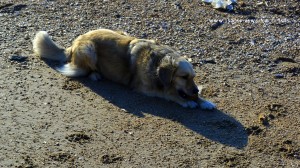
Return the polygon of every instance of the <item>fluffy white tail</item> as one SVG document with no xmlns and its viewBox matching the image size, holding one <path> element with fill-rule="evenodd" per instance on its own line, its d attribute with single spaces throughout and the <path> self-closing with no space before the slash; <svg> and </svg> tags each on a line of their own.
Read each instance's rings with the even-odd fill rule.
<svg viewBox="0 0 300 168">
<path fill-rule="evenodd" d="M 35 54 L 42 58 L 59 61 L 64 64 L 67 60 L 67 57 L 65 53 L 65 49 L 62 48 L 57 45 L 50 37 L 47 32 L 43 31 L 39 31 L 36 35 L 33 41 L 33 50 Z M 58 71 L 62 74 L 71 77 L 77 77 L 86 75 L 88 72 L 85 70 L 75 66 L 70 63 L 65 64 L 55 69 Z"/>
<path fill-rule="evenodd" d="M 62 62 L 65 62 L 66 60 L 66 56 L 64 52 L 65 50 L 57 45 L 49 36 L 47 32 L 43 31 L 39 31 L 36 35 L 33 41 L 33 49 L 36 55 L 40 56 L 41 58 L 45 58 Z"/>
</svg>

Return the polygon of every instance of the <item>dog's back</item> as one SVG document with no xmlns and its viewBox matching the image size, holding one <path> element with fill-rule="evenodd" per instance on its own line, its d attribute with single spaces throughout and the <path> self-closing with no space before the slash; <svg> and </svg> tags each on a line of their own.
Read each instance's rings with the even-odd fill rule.
<svg viewBox="0 0 300 168">
<path fill-rule="evenodd" d="M 100 29 L 98 30 L 94 30 L 82 35 L 75 39 L 71 47 L 66 50 L 56 44 L 49 36 L 47 32 L 41 31 L 37 33 L 33 42 L 33 46 L 35 54 L 41 57 L 62 62 L 69 61 L 69 63 L 63 65 L 57 68 L 59 72 L 67 76 L 72 77 L 84 76 L 92 72 L 97 71 L 106 78 L 113 81 L 124 84 L 128 85 L 131 77 L 130 70 L 130 55 L 128 51 L 130 42 L 136 38 L 128 36 L 125 32 L 116 32 L 111 30 L 105 29 Z"/>
<path fill-rule="evenodd" d="M 86 69 L 90 68 L 91 71 L 96 71 L 106 78 L 115 82 L 123 84 L 128 85 L 131 77 L 130 68 L 131 64 L 130 61 L 129 44 L 134 38 L 121 33 L 105 29 L 98 30 L 92 31 L 80 36 L 73 42 L 72 49 L 72 62 L 77 65 L 81 65 Z"/>
</svg>

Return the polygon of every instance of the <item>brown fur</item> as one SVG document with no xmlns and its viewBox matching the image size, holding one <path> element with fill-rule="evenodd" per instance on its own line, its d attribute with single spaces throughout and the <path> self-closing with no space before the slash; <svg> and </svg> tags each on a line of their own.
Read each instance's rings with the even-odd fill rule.
<svg viewBox="0 0 300 168">
<path fill-rule="evenodd" d="M 59 47 L 51 40 L 46 32 L 38 32 L 33 42 L 33 46 L 34 50 L 37 55 L 51 59 L 63 61 L 67 60 L 69 62 L 57 70 L 63 74 L 72 77 L 89 75 L 94 79 L 98 79 L 102 76 L 112 81 L 126 85 L 138 91 L 150 96 L 161 97 L 176 102 L 185 107 L 189 107 L 193 108 L 199 105 L 203 108 L 213 109 L 214 107 L 201 106 L 208 102 L 198 96 L 198 89 L 194 81 L 195 73 L 190 63 L 177 52 L 170 47 L 158 44 L 153 40 L 139 39 L 129 36 L 123 32 L 104 29 L 99 29 L 84 34 L 75 39 L 71 46 L 65 50 Z M 60 57 L 65 54 L 65 58 Z M 60 58 L 55 57 L 59 54 Z"/>
</svg>

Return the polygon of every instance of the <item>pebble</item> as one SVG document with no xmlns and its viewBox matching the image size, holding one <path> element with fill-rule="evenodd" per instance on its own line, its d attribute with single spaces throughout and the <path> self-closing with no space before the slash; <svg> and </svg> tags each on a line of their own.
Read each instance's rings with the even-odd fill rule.
<svg viewBox="0 0 300 168">
<path fill-rule="evenodd" d="M 275 74 L 274 77 L 278 79 L 284 78 L 284 75 L 282 74 Z"/>
<path fill-rule="evenodd" d="M 148 34 L 146 33 L 142 33 L 141 38 L 147 38 L 148 36 Z"/>
<path fill-rule="evenodd" d="M 183 8 L 180 3 L 181 2 L 175 2 L 174 5 L 176 9 L 181 9 L 179 10 L 183 9 Z"/>
<path fill-rule="evenodd" d="M 252 46 L 255 45 L 255 40 L 251 39 L 250 42 L 250 43 Z"/>
<path fill-rule="evenodd" d="M 224 23 L 224 22 L 217 21 L 217 22 L 212 25 L 211 26 L 211 30 L 215 30 L 222 26 Z"/>
<path fill-rule="evenodd" d="M 9 58 L 11 61 L 23 62 L 26 61 L 28 57 L 24 56 L 22 56 L 14 55 Z"/>
<path fill-rule="evenodd" d="M 216 61 L 212 59 L 208 59 L 201 61 L 203 64 L 216 64 Z"/>
</svg>

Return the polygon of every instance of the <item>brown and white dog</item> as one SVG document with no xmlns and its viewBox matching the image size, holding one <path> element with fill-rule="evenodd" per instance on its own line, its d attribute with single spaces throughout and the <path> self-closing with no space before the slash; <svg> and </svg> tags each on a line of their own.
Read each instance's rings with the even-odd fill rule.
<svg viewBox="0 0 300 168">
<path fill-rule="evenodd" d="M 52 40 L 44 30 L 37 33 L 33 42 L 33 49 L 36 55 L 45 58 L 59 61 L 65 64 L 57 69 L 60 73 L 70 77 L 76 77 L 88 75 L 94 80 L 101 79 L 102 76 L 112 81 L 129 86 L 135 90 L 143 93 L 149 96 L 159 97 L 176 102 L 182 106 L 191 108 L 200 107 L 203 109 L 214 109 L 216 105 L 199 97 L 198 88 L 194 82 L 195 73 L 191 64 L 177 52 L 168 46 L 162 45 L 153 40 L 139 39 L 129 36 L 125 32 L 114 31 L 106 29 L 100 29 L 91 31 L 78 37 L 69 48 L 65 49 L 61 48 L 56 44 Z"/>
</svg>

